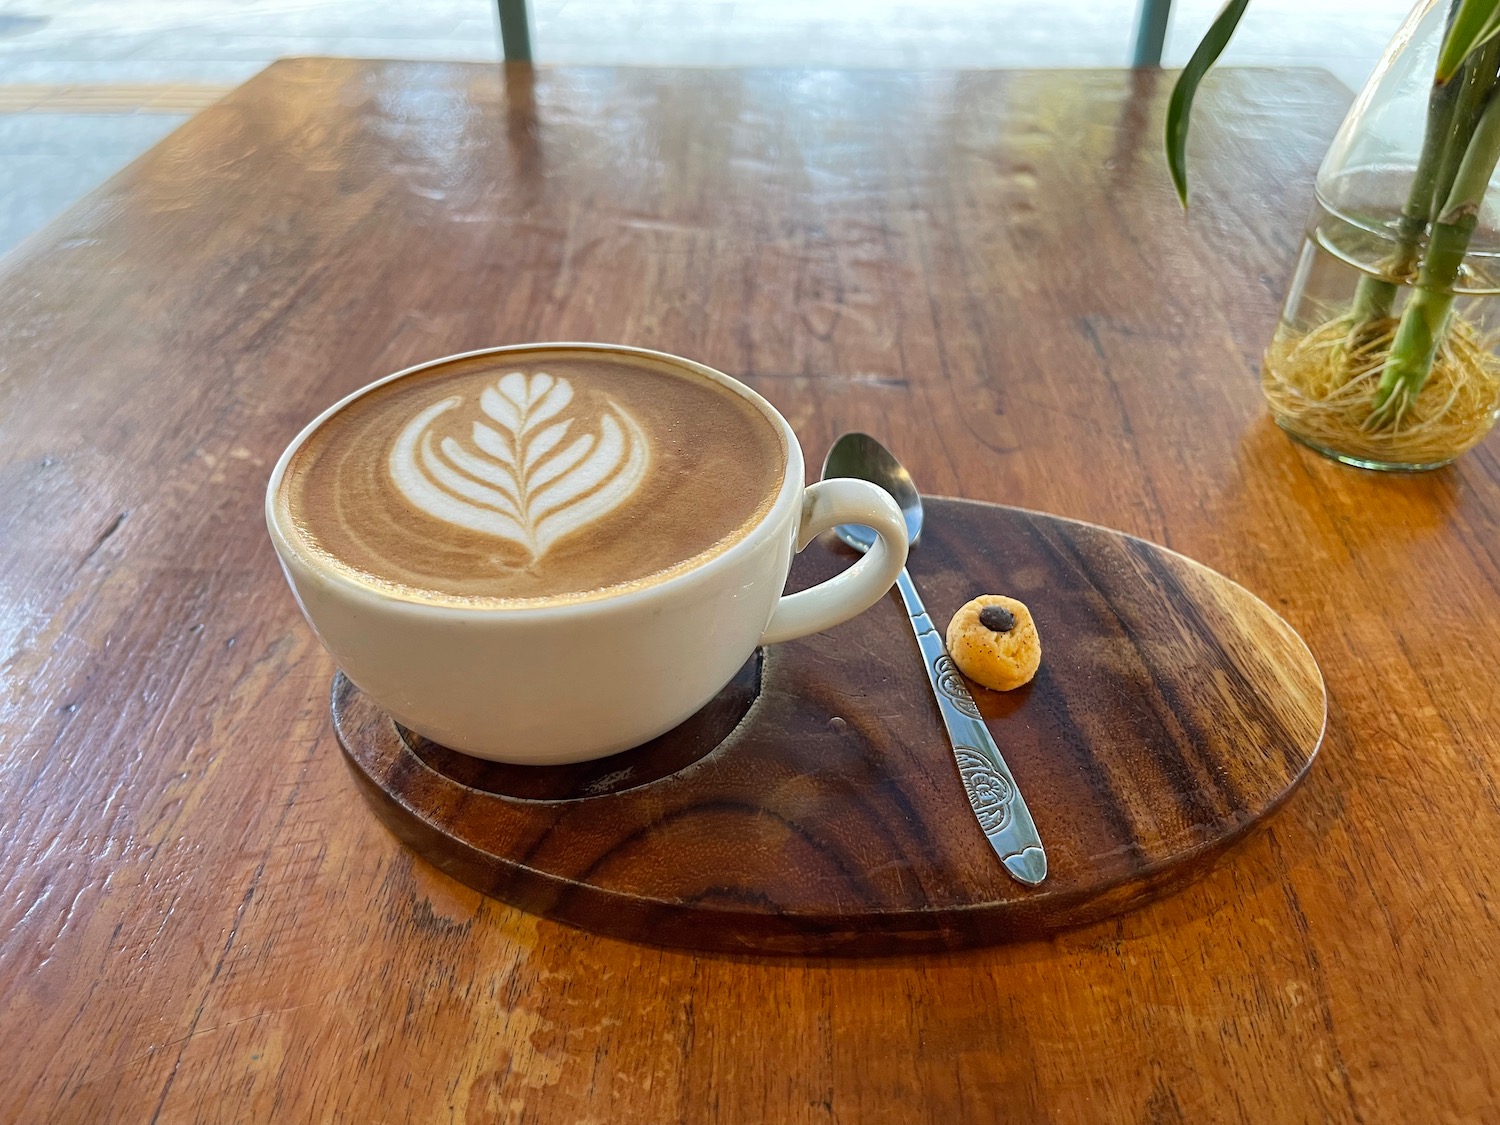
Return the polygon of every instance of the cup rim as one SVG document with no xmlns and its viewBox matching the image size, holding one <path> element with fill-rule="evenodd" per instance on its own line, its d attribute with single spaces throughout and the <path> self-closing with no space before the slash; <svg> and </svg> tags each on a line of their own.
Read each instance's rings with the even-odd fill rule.
<svg viewBox="0 0 1500 1125">
<path fill-rule="evenodd" d="M 704 364 L 671 353 L 628 345 L 580 341 L 557 341 L 502 345 L 476 349 L 418 363 L 380 378 L 353 391 L 323 410 L 300 430 L 279 457 L 267 482 L 264 510 L 270 538 L 284 568 L 293 560 L 310 575 L 347 593 L 369 599 L 385 607 L 443 614 L 498 616 L 589 613 L 630 600 L 668 595 L 720 568 L 733 566 L 742 556 L 757 549 L 765 529 L 778 523 L 803 490 L 805 469 L 801 447 L 789 423 L 769 401 L 739 380 Z M 750 402 L 773 424 L 782 438 L 784 457 L 781 482 L 771 506 L 741 538 L 726 549 L 653 584 L 603 588 L 595 594 L 564 601 L 518 599 L 509 604 L 430 601 L 374 586 L 327 565 L 299 543 L 295 533 L 284 527 L 276 496 L 292 457 L 328 419 L 358 399 L 387 384 L 435 367 L 477 357 L 562 349 L 638 356 L 681 367 L 720 385 Z"/>
</svg>

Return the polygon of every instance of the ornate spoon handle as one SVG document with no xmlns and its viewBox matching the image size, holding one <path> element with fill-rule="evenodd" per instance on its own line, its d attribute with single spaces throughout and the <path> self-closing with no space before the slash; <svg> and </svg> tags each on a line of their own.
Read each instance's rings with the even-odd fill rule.
<svg viewBox="0 0 1500 1125">
<path fill-rule="evenodd" d="M 980 715 L 977 706 L 928 615 L 907 571 L 903 569 L 896 582 L 923 654 L 929 678 L 949 736 L 968 800 L 988 841 L 1012 877 L 1026 885 L 1036 885 L 1044 880 L 1047 870 L 1046 854 L 1025 800 Z"/>
</svg>

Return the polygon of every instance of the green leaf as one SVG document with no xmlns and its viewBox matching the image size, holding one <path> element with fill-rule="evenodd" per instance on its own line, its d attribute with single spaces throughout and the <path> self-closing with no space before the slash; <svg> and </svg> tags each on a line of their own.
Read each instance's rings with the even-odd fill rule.
<svg viewBox="0 0 1500 1125">
<path fill-rule="evenodd" d="M 1456 74 L 1470 53 L 1500 33 L 1500 0 L 1461 0 L 1443 39 L 1436 70 L 1436 82 L 1445 84 Z"/>
<path fill-rule="evenodd" d="M 1197 47 L 1175 85 L 1169 104 L 1166 122 L 1166 146 L 1169 169 L 1182 205 L 1187 207 L 1186 146 L 1190 112 L 1199 84 L 1227 45 L 1250 0 L 1228 0 Z M 1500 6 L 1500 0 L 1484 0 L 1495 6 Z"/>
</svg>

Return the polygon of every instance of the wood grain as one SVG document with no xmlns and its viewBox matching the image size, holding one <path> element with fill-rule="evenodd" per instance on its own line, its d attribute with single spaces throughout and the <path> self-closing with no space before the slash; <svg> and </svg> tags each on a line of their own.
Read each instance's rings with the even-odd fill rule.
<svg viewBox="0 0 1500 1125">
<path fill-rule="evenodd" d="M 1226 850 L 1282 804 L 1310 767 L 1324 732 L 1325 700 L 1321 675 L 1301 639 L 1260 600 L 1216 573 L 1159 547 L 1088 524 L 962 500 L 930 499 L 922 539 L 909 567 L 937 620 L 946 620 L 975 593 L 1003 589 L 1029 603 L 1044 641 L 1046 660 L 1033 683 L 1010 694 L 969 686 L 1026 798 L 1048 851 L 1048 880 L 1033 890 L 1010 880 L 988 844 L 970 807 L 904 608 L 895 595 L 835 631 L 772 647 L 696 717 L 648 745 L 580 769 L 508 767 L 466 758 L 402 730 L 346 679 L 337 677 L 332 698 L 335 727 L 355 777 L 386 825 L 430 862 L 471 887 L 544 916 L 612 936 L 690 949 L 777 954 L 922 952 L 1036 938 L 1138 907 L 1203 875 Z M 831 577 L 854 555 L 827 535 L 795 560 L 791 585 L 800 589 Z"/>
<path fill-rule="evenodd" d="M 1492 670 L 1500 664 L 1500 472 L 1494 438 L 1445 472 L 1398 480 L 1343 469 L 1291 444 L 1267 421 L 1255 375 L 1296 250 L 1315 169 L 1348 99 L 1326 74 L 1228 71 L 1205 86 L 1194 128 L 1195 205 L 1183 216 L 1161 166 L 1160 131 L 1170 76 L 1116 72 L 1011 73 L 530 71 L 496 67 L 305 60 L 279 64 L 182 128 L 0 263 L 0 1048 L 0 1119 L 17 1121 L 706 1122 L 1486 1122 L 1500 1101 L 1500 785 Z M 1195 557 L 1265 598 L 1310 643 L 1328 683 L 1329 733 L 1310 778 L 1272 822 L 1200 883 L 1142 910 L 1043 942 L 863 962 L 680 954 L 585 934 L 494 903 L 415 859 L 379 825 L 351 785 L 327 717 L 328 662 L 286 594 L 260 519 L 271 461 L 309 417 L 343 394 L 406 364 L 467 349 L 551 337 L 660 346 L 746 379 L 786 413 L 814 460 L 840 430 L 864 429 L 900 451 L 926 492 L 997 501 L 1121 528 Z"/>
</svg>

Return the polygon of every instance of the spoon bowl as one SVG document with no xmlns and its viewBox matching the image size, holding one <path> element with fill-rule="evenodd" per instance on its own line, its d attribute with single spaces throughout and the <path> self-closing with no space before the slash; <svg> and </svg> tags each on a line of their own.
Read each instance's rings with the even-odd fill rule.
<svg viewBox="0 0 1500 1125">
<path fill-rule="evenodd" d="M 893 497 L 902 513 L 907 529 L 910 547 L 918 544 L 923 524 L 923 509 L 920 494 L 907 470 L 879 441 L 867 434 L 852 431 L 838 438 L 828 452 L 822 468 L 822 478 L 853 478 L 868 481 L 881 487 Z M 835 527 L 835 533 L 840 540 L 862 553 L 875 544 L 876 536 L 872 530 L 860 525 L 846 524 Z"/>
</svg>

